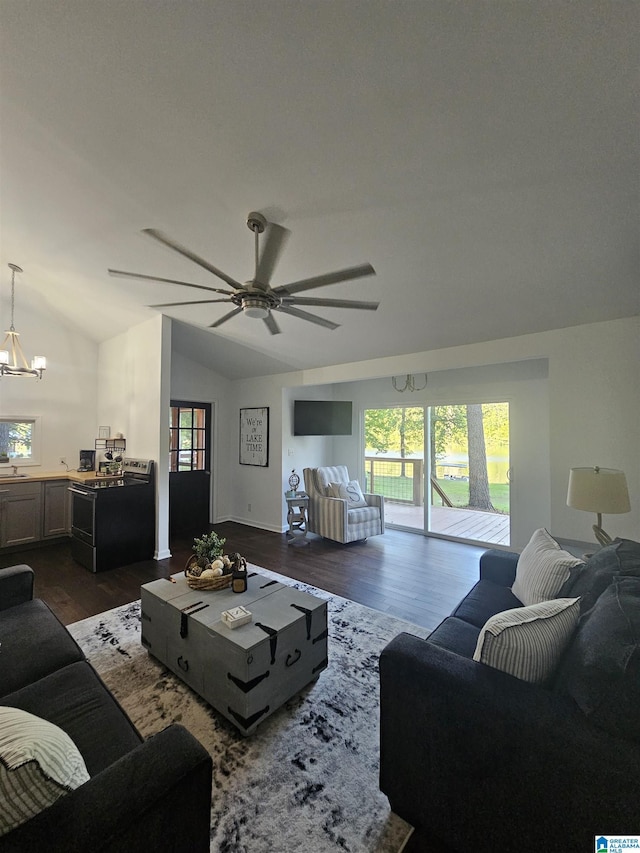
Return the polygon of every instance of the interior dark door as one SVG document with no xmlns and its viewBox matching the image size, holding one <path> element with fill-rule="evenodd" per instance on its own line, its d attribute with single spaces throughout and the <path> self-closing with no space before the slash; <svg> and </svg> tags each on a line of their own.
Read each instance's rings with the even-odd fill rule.
<svg viewBox="0 0 640 853">
<path fill-rule="evenodd" d="M 170 463 L 169 486 L 170 536 L 188 534 L 199 535 L 208 530 L 210 513 L 211 465 L 210 435 L 211 431 L 211 404 L 172 400 L 170 412 Z"/>
</svg>

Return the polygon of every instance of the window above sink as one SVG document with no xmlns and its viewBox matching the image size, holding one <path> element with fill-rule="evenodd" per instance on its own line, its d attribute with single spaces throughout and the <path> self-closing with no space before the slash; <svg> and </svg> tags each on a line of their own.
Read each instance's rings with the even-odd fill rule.
<svg viewBox="0 0 640 853">
<path fill-rule="evenodd" d="M 39 465 L 41 457 L 41 417 L 32 415 L 2 415 L 0 419 L 0 476 L 16 476 L 12 470 L 12 465 L 17 467 Z M 29 476 L 26 474 L 19 475 L 24 477 Z"/>
</svg>

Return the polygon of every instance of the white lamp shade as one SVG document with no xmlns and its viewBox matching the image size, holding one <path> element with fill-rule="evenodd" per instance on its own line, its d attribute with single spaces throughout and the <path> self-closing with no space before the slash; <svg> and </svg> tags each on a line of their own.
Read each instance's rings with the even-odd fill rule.
<svg viewBox="0 0 640 853">
<path fill-rule="evenodd" d="M 575 509 L 602 514 L 618 514 L 630 512 L 630 502 L 626 478 L 623 471 L 615 469 L 592 467 L 570 469 L 567 499 L 567 505 Z"/>
</svg>

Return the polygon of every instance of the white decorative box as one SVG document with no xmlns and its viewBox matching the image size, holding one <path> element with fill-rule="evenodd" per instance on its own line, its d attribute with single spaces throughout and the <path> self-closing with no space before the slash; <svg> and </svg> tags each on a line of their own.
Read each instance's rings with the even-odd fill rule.
<svg viewBox="0 0 640 853">
<path fill-rule="evenodd" d="M 231 629 L 233 629 L 248 623 L 252 620 L 252 613 L 242 605 L 228 610 L 223 611 L 221 615 L 223 622 Z"/>
</svg>

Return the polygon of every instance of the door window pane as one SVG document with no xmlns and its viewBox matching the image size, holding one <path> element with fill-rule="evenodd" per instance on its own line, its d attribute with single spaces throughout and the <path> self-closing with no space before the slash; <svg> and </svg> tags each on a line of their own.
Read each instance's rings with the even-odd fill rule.
<svg viewBox="0 0 640 853">
<path fill-rule="evenodd" d="M 170 471 L 193 471 L 206 470 L 206 410 L 202 408 L 173 406 L 170 409 Z"/>
</svg>

